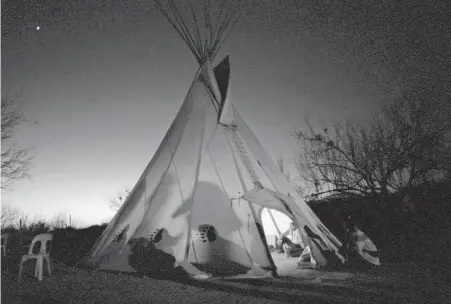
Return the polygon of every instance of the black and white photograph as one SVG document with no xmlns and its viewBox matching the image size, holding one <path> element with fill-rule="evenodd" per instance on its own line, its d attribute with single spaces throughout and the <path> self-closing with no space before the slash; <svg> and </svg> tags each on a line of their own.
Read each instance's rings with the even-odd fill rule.
<svg viewBox="0 0 451 305">
<path fill-rule="evenodd" d="M 451 0 L 383 0 L 36 0 L 1 0 L 1 304 L 278 304 L 451 304 Z"/>
</svg>

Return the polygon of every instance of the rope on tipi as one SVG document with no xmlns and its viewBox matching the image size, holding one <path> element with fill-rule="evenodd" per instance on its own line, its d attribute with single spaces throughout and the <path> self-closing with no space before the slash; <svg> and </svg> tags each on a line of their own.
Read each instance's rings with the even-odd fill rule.
<svg viewBox="0 0 451 305">
<path fill-rule="evenodd" d="M 232 126 L 228 126 L 227 129 L 231 134 L 231 137 L 233 141 L 233 143 L 239 154 L 243 164 L 245 167 L 255 186 L 261 189 L 263 188 L 259 180 L 259 178 L 248 156 L 248 151 L 246 148 L 246 146 L 238 134 L 236 127 Z"/>
<path fill-rule="evenodd" d="M 230 132 L 230 128 L 236 131 L 235 127 L 233 126 L 222 125 L 225 133 L 230 150 L 232 153 L 232 157 L 244 192 L 248 191 L 245 183 L 244 178 L 239 168 L 238 161 L 236 156 L 237 155 L 233 153 L 234 149 L 233 148 L 236 143 L 232 143 L 232 138 L 228 136 L 227 132 Z M 254 220 L 256 228 L 260 236 L 260 238 L 264 246 L 267 258 L 271 266 L 274 271 L 277 269 L 267 246 L 266 239 L 263 232 L 259 229 L 258 224 L 258 218 L 252 205 L 250 201 L 245 200 L 248 204 Z M 256 176 L 254 174 L 253 181 L 255 186 L 261 185 L 258 180 L 254 180 Z M 248 215 L 248 231 L 250 226 L 250 220 L 249 222 L 250 215 Z M 246 158 L 243 159 L 243 155 L 241 155 L 242 161 L 249 160 Z M 240 194 L 239 201 L 242 197 Z M 250 172 L 249 175 L 253 175 Z M 258 184 L 254 183 L 257 182 Z"/>
</svg>

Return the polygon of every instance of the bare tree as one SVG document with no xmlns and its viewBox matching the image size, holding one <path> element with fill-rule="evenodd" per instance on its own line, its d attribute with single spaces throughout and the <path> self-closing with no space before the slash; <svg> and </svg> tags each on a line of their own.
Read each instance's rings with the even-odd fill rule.
<svg viewBox="0 0 451 305">
<path fill-rule="evenodd" d="M 289 164 L 291 164 L 285 160 L 282 156 L 279 156 L 277 160 L 277 165 L 282 174 L 284 175 L 287 180 L 301 197 L 305 197 L 305 191 L 304 187 L 300 184 L 296 182 L 295 178 L 297 178 L 297 175 L 293 176 L 289 169 Z"/>
<path fill-rule="evenodd" d="M 390 103 L 385 104 L 380 113 L 373 116 L 369 121 L 362 123 L 349 121 L 345 123 L 334 123 L 330 129 L 323 127 L 321 131 L 314 130 L 307 120 L 307 130 L 296 133 L 301 149 L 296 163 L 301 179 L 311 187 L 314 196 L 329 194 L 386 194 L 391 191 L 398 190 L 406 186 L 411 186 L 450 175 L 451 103 L 446 96 L 435 96 L 425 88 L 406 92 L 402 98 Z"/>
<path fill-rule="evenodd" d="M 350 122 L 343 124 L 334 124 L 331 132 L 329 128 L 325 128 L 320 132 L 316 132 L 307 121 L 308 130 L 303 132 L 299 131 L 297 135 L 301 149 L 297 162 L 297 166 L 299 174 L 305 184 L 309 186 L 311 193 L 315 196 L 338 193 L 352 193 L 365 194 L 377 192 L 377 186 L 373 178 L 367 156 L 371 148 L 366 145 L 368 141 L 357 141 L 364 138 L 361 134 L 363 129 L 356 125 Z"/>
<path fill-rule="evenodd" d="M 450 92 L 442 88 L 426 88 L 422 85 L 412 90 L 405 92 L 404 95 L 393 103 L 385 105 L 383 109 L 383 113 L 392 128 L 398 132 L 399 141 L 402 152 L 402 157 L 404 160 L 407 179 L 406 184 L 412 186 L 432 180 L 439 179 L 445 176 L 450 176 L 451 164 L 451 96 Z"/>
<path fill-rule="evenodd" d="M 68 217 L 67 215 L 63 213 L 58 213 L 60 214 L 55 214 L 53 218 L 49 221 L 49 224 L 52 229 L 63 229 L 69 226 L 69 222 Z"/>
<path fill-rule="evenodd" d="M 12 208 L 11 206 L 7 205 L 2 205 L 1 210 L 1 220 L 0 218 L 1 224 L 1 228 L 2 230 L 9 227 L 13 227 L 18 226 L 21 212 L 16 208 Z"/>
<path fill-rule="evenodd" d="M 15 127 L 19 125 L 25 121 L 23 116 L 19 109 L 19 102 L 18 98 L 9 99 L 2 93 L 1 106 L 1 142 L 2 144 L 1 159 L 2 182 L 1 189 L 6 190 L 16 181 L 29 176 L 29 171 L 32 166 L 31 162 L 30 149 L 26 148 L 21 148 L 13 141 L 14 131 Z"/>
</svg>

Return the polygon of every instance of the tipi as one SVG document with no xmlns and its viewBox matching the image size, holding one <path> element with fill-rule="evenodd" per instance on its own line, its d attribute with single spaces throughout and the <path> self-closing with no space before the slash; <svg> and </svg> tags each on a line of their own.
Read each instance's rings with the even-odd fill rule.
<svg viewBox="0 0 451 305">
<path fill-rule="evenodd" d="M 327 265 L 329 256 L 340 257 L 338 250 L 341 244 L 322 223 L 281 173 L 229 100 L 230 67 L 229 58 L 225 58 L 213 68 L 212 63 L 225 38 L 240 16 L 243 10 L 227 1 L 221 1 L 215 7 L 211 1 L 203 1 L 196 6 L 190 1 L 184 1 L 186 8 L 180 8 L 171 1 L 165 5 L 157 0 L 158 7 L 189 47 L 199 63 L 199 69 L 179 111 L 158 149 L 128 197 L 82 264 L 90 267 L 122 271 L 138 271 L 132 260 L 134 248 L 138 242 L 145 247 L 150 245 L 160 253 L 164 253 L 173 258 L 175 267 L 180 266 L 189 274 L 196 277 L 205 277 L 231 269 L 236 274 L 258 276 L 266 276 L 277 272 L 266 242 L 261 220 L 262 209 L 266 207 L 286 214 L 299 226 L 308 237 L 312 258 L 321 266 Z M 191 29 L 182 13 L 188 12 L 192 19 Z M 217 21 L 213 22 L 213 12 Z"/>
</svg>

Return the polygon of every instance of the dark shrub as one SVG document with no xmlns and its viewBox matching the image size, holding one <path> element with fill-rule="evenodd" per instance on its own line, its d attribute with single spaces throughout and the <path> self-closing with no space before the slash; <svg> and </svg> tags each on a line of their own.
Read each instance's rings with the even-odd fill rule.
<svg viewBox="0 0 451 305">
<path fill-rule="evenodd" d="M 89 252 L 103 232 L 107 225 L 100 226 L 96 225 L 90 227 L 77 230 L 72 228 L 58 229 L 53 232 L 54 236 L 52 251 L 51 256 L 66 264 L 73 266 L 83 258 Z"/>
</svg>

